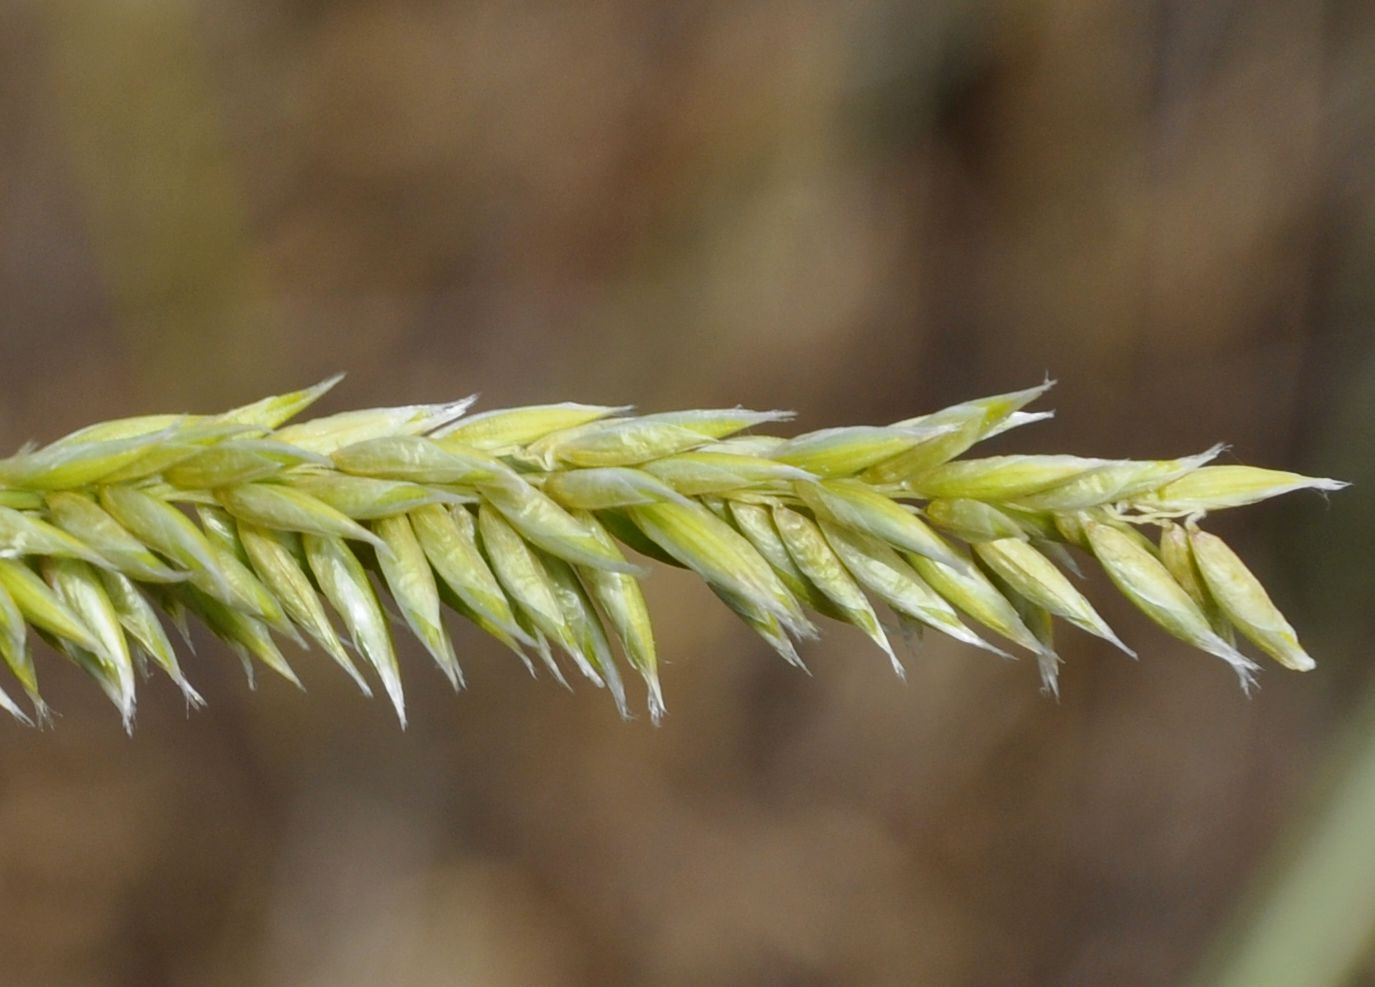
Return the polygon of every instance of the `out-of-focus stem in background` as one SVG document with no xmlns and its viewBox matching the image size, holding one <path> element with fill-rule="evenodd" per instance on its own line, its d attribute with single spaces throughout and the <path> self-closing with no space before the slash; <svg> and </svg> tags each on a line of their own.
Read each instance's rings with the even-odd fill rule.
<svg viewBox="0 0 1375 987">
<path fill-rule="evenodd" d="M 1299 814 L 1230 926 L 1220 936 L 1194 981 L 1197 987 L 1336 987 L 1351 984 L 1375 941 L 1375 695 L 1370 694 L 1359 716 L 1352 720 L 1343 743 L 1333 755 L 1320 785 L 1322 796 L 1308 812 Z"/>
</svg>

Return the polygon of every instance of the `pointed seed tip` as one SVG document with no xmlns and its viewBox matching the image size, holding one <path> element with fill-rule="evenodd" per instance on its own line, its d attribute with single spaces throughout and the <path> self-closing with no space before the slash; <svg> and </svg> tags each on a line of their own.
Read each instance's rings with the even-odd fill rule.
<svg viewBox="0 0 1375 987">
<path fill-rule="evenodd" d="M 1136 650 L 1130 647 L 1114 635 L 1109 641 L 1126 654 L 1131 659 L 1135 661 L 1139 661 L 1139 655 Z"/>
</svg>

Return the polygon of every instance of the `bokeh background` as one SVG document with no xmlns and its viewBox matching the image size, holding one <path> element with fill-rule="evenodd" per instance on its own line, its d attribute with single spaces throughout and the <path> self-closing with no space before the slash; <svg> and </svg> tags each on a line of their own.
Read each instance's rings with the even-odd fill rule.
<svg viewBox="0 0 1375 987">
<path fill-rule="evenodd" d="M 1034 669 L 928 638 L 903 685 L 858 635 L 833 627 L 807 650 L 812 676 L 785 667 L 689 577 L 660 570 L 650 579 L 671 714 L 662 726 L 619 722 L 604 695 L 531 681 L 500 647 L 470 629 L 457 634 L 472 689 L 455 697 L 414 647 L 404 655 L 413 723 L 401 733 L 384 703 L 365 701 L 318 655 L 298 658 L 308 695 L 268 680 L 250 694 L 235 661 L 205 637 L 188 667 L 210 706 L 189 716 L 166 681 L 149 684 L 132 739 L 94 687 L 50 655 L 42 669 L 58 728 L 40 733 L 0 723 L 0 984 L 13 985 L 1109 984 L 1210 982 L 1205 959 L 1243 953 L 1284 892 L 1285 867 L 1329 846 L 1345 797 L 1375 798 L 1350 775 L 1375 727 L 1368 704 L 1375 504 L 1375 8 L 1359 0 L 930 2 L 353 2 L 6 0 L 0 4 L 0 448 L 51 438 L 102 416 L 218 408 L 348 371 L 325 410 L 481 394 L 484 407 L 569 399 L 661 409 L 728 404 L 798 409 L 800 428 L 886 421 L 1057 376 L 1056 420 L 997 440 L 997 450 L 1170 457 L 1229 440 L 1236 460 L 1357 480 L 1329 504 L 1310 494 L 1219 521 L 1302 630 L 1320 670 L 1300 677 L 1270 666 L 1249 702 L 1224 665 L 1169 641 L 1099 584 L 1092 595 L 1143 655 L 1139 664 L 1067 631 L 1062 701 L 1042 698 Z M 1325 878 L 1289 897 L 1310 927 L 1344 930 L 1337 983 L 1375 983 L 1366 912 Z M 1326 864 L 1339 879 L 1375 862 L 1359 824 Z M 1261 938 L 1296 958 L 1309 943 L 1284 924 Z"/>
</svg>

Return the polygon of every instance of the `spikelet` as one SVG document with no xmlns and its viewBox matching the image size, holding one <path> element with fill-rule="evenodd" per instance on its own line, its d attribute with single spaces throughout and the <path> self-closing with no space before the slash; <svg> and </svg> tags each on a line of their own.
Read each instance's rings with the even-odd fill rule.
<svg viewBox="0 0 1375 987">
<path fill-rule="evenodd" d="M 472 400 L 347 412 L 290 424 L 338 380 L 218 413 L 147 415 L 100 423 L 0 461 L 0 658 L 18 689 L 0 683 L 0 706 L 22 722 L 47 720 L 32 643 L 36 635 L 88 672 L 131 725 L 138 670 L 156 666 L 196 705 L 201 702 L 163 625 L 195 616 L 244 659 L 299 684 L 276 639 L 317 644 L 369 696 L 378 682 L 405 724 L 405 700 L 393 626 L 408 629 L 455 688 L 464 682 L 445 614 L 458 614 L 511 649 L 533 673 L 535 657 L 562 683 L 559 652 L 630 716 L 619 659 L 639 674 L 654 721 L 664 714 L 658 654 L 634 554 L 691 570 L 780 656 L 801 666 L 796 639 L 815 635 L 811 614 L 852 624 L 873 640 L 902 675 L 877 606 L 967 644 L 1012 657 L 971 630 L 960 614 L 1035 655 L 1046 691 L 1060 688 L 1052 622 L 1060 619 L 1130 652 L 1062 569 L 1079 574 L 1074 551 L 1096 559 L 1118 590 L 1169 633 L 1228 662 L 1249 688 L 1257 666 L 1234 646 L 1239 635 L 1293 670 L 1313 667 L 1289 623 L 1233 549 L 1196 526 L 1205 514 L 1299 489 L 1336 490 L 1344 483 L 1273 470 L 1210 464 L 1222 447 L 1174 460 L 1130 460 L 1034 455 L 959 458 L 983 439 L 1050 416 L 1025 409 L 1051 382 L 890 424 L 823 428 L 788 439 L 749 431 L 791 417 L 788 412 L 721 409 L 634 415 L 625 407 L 563 403 L 465 414 Z"/>
</svg>

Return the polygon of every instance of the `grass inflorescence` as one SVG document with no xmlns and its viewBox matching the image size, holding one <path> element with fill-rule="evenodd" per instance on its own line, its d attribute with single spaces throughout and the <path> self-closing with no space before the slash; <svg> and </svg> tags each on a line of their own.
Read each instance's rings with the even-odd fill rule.
<svg viewBox="0 0 1375 987">
<path fill-rule="evenodd" d="M 1057 690 L 1054 617 L 1131 653 L 1070 579 L 1077 551 L 1097 561 L 1120 592 L 1167 632 L 1230 663 L 1248 689 L 1258 666 L 1237 648 L 1238 635 L 1293 670 L 1313 667 L 1291 627 L 1232 548 L 1197 525 L 1206 514 L 1303 488 L 1336 490 L 1341 482 L 1246 466 L 1210 464 L 1221 448 L 1174 460 L 1143 461 L 1036 455 L 962 458 L 978 441 L 1048 416 L 1025 411 L 1051 384 L 965 403 L 890 425 L 832 428 L 784 439 L 750 431 L 792 416 L 731 408 L 633 416 L 628 408 L 567 403 L 466 414 L 471 401 L 358 411 L 296 421 L 336 380 L 216 415 L 154 415 L 97 424 L 0 462 L 0 654 L 41 721 L 47 716 L 30 643 L 35 635 L 88 671 L 131 725 L 138 677 L 155 665 L 198 704 L 164 622 L 184 634 L 194 617 L 244 658 L 300 684 L 277 641 L 314 642 L 366 692 L 378 681 L 404 724 L 404 698 L 392 627 L 405 624 L 456 688 L 464 677 L 444 616 L 459 613 L 513 651 L 528 666 L 566 682 L 564 664 L 608 691 L 624 715 L 629 707 L 616 653 L 644 680 L 653 717 L 663 713 L 655 641 L 639 583 L 643 557 L 690 569 L 789 662 L 801 665 L 794 641 L 814 635 L 816 614 L 857 626 L 901 669 L 875 603 L 905 626 L 927 627 L 1002 655 L 1009 644 L 1035 655 L 1046 690 Z M 0 705 L 22 721 L 32 718 L 1 688 Z"/>
</svg>

